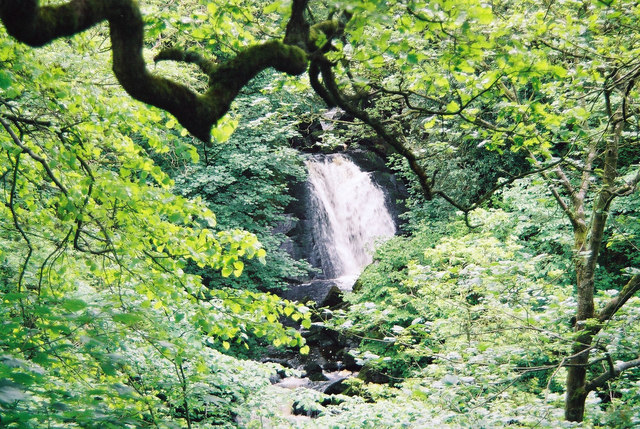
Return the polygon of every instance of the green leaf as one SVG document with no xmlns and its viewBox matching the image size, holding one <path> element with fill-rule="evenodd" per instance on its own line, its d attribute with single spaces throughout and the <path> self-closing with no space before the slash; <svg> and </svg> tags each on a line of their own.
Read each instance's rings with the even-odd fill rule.
<svg viewBox="0 0 640 429">
<path fill-rule="evenodd" d="M 127 325 L 135 325 L 143 320 L 143 316 L 138 313 L 117 313 L 112 316 L 112 319 L 116 322 L 121 323 Z"/>
<path fill-rule="evenodd" d="M 236 129 L 238 124 L 238 120 L 230 117 L 226 114 L 218 123 L 216 127 L 212 131 L 212 135 L 215 140 L 219 143 L 223 143 L 227 141 L 231 136 Z"/>
<path fill-rule="evenodd" d="M 281 8 L 283 2 L 281 0 L 277 0 L 272 2 L 268 5 L 263 8 L 263 12 L 264 14 L 268 14 L 276 12 Z"/>
<path fill-rule="evenodd" d="M 426 130 L 432 129 L 435 125 L 437 121 L 438 118 L 436 116 L 432 116 L 430 120 L 426 121 L 425 121 L 423 125 Z"/>
<path fill-rule="evenodd" d="M 447 112 L 455 112 L 459 111 L 460 107 L 460 106 L 457 102 L 453 101 L 451 101 L 446 107 Z"/>
<path fill-rule="evenodd" d="M 62 304 L 62 307 L 66 310 L 72 312 L 78 311 L 83 309 L 87 307 L 87 303 L 83 300 L 81 299 L 65 299 Z"/>
<path fill-rule="evenodd" d="M 0 89 L 1 89 L 5 90 L 11 86 L 12 80 L 12 75 L 8 70 L 0 69 Z"/>
<path fill-rule="evenodd" d="M 221 275 L 224 277 L 229 277 L 233 272 L 234 271 L 232 267 L 230 266 L 226 266 L 222 268 Z"/>
<path fill-rule="evenodd" d="M 242 273 L 244 268 L 244 263 L 241 261 L 236 261 L 233 263 L 234 269 L 233 273 L 235 277 L 239 277 Z"/>
<path fill-rule="evenodd" d="M 266 264 L 266 254 L 267 254 L 266 250 L 261 248 L 257 251 L 256 255 L 260 263 L 264 265 Z"/>
<path fill-rule="evenodd" d="M 100 367 L 106 375 L 110 376 L 114 376 L 117 375 L 117 369 L 113 364 L 112 362 L 108 361 L 103 361 L 101 362 L 100 363 Z"/>
</svg>

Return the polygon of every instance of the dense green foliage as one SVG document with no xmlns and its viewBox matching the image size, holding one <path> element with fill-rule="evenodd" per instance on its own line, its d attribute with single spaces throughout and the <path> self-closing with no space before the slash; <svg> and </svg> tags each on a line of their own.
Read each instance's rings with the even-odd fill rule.
<svg viewBox="0 0 640 429">
<path fill-rule="evenodd" d="M 234 403 L 247 396 L 249 386 L 266 382 L 245 377 L 242 382 L 231 381 L 234 365 L 240 375 L 249 367 L 220 358 L 211 348 L 229 349 L 232 343 L 243 344 L 250 337 L 263 337 L 276 344 L 303 346 L 303 339 L 290 328 L 285 328 L 276 321 L 280 314 L 300 319 L 308 316 L 276 297 L 244 290 L 202 286 L 200 277 L 188 273 L 188 266 L 211 267 L 226 276 L 241 276 L 245 261 L 266 261 L 264 248 L 254 235 L 227 224 L 221 229 L 201 196 L 186 199 L 175 193 L 172 179 L 151 160 L 158 155 L 182 164 L 199 160 L 197 151 L 188 141 L 162 125 L 169 121 L 164 114 L 135 103 L 117 88 L 108 73 L 108 59 L 96 49 L 105 42 L 104 35 L 98 32 L 77 37 L 72 43 L 58 42 L 45 51 L 34 52 L 3 36 L 2 135 L 3 180 L 2 209 L 2 317 L 0 405 L 3 425 L 22 427 L 60 426 L 101 427 L 160 425 L 183 426 L 182 422 L 207 416 L 207 424 L 229 422 Z M 97 68 L 85 67 L 88 60 Z"/>
<path fill-rule="evenodd" d="M 259 84 L 278 77 L 268 73 L 246 90 L 247 94 L 237 100 L 233 110 L 237 127 L 231 136 L 212 150 L 205 148 L 202 163 L 181 166 L 176 173 L 176 191 L 184 195 L 203 198 L 215 213 L 219 226 L 229 229 L 240 228 L 256 234 L 269 255 L 269 264 L 265 265 L 250 261 L 245 265 L 244 275 L 221 277 L 214 269 L 203 273 L 208 281 L 214 285 L 227 284 L 249 289 L 270 290 L 282 289 L 286 280 L 305 276 L 308 268 L 304 262 L 294 260 L 281 248 L 287 237 L 277 231 L 282 225 L 286 225 L 292 221 L 284 212 L 293 199 L 288 191 L 292 185 L 305 180 L 306 174 L 299 154 L 287 146 L 288 139 L 295 135 L 293 128 L 295 112 L 301 109 L 298 101 L 289 96 L 282 100 L 277 97 L 284 95 L 266 93 L 260 97 L 255 97 L 255 92 L 264 85 Z"/>
<path fill-rule="evenodd" d="M 28 48 L 0 29 L 0 356 L 0 424 L 4 427 L 288 427 L 637 427 L 640 423 L 640 211 L 640 105 L 640 7 L 634 1 L 358 1 L 161 1 L 139 2 L 145 25 L 144 48 L 127 46 L 119 16 L 96 6 L 96 24 L 38 49 Z M 381 245 L 341 309 L 318 313 L 269 293 L 305 276 L 309 267 L 284 251 L 292 185 L 306 179 L 300 155 L 289 147 L 299 125 L 317 122 L 325 104 L 342 108 L 332 127 L 313 136 L 317 147 L 333 150 L 356 144 L 385 155 L 410 192 L 403 234 Z M 282 367 L 242 359 L 269 345 L 310 353 L 292 320 L 308 330 L 313 320 L 360 342 L 351 353 L 364 368 L 359 377 L 349 379 L 347 394 L 330 398 L 309 389 L 283 390 L 268 381 Z M 202 133 L 201 120 L 165 104 L 127 80 L 136 71 L 123 65 L 122 48 L 161 62 L 144 70 L 193 94 L 208 92 L 210 106 L 223 106 L 203 119 L 214 131 Z M 0 0 L 0 17 L 14 36 L 38 34 L 38 28 L 16 29 L 7 14 L 19 11 L 18 1 Z M 296 419 L 283 412 L 294 402 L 318 418 Z M 77 16 L 90 17 L 83 4 L 105 5 L 101 0 L 68 3 Z M 292 77 L 265 67 L 296 74 L 308 62 L 309 78 Z M 121 0 L 122 10 L 138 10 L 135 2 Z M 293 52 L 297 69 L 287 68 Z M 276 59 L 262 57 L 264 46 Z M 146 106 L 130 96 L 166 109 Z"/>
</svg>

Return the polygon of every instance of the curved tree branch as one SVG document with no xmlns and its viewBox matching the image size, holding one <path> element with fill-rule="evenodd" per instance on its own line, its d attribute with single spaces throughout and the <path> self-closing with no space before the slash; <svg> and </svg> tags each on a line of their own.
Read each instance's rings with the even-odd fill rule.
<svg viewBox="0 0 640 429">
<path fill-rule="evenodd" d="M 320 59 L 312 65 L 315 71 L 316 64 L 319 72 L 322 77 L 322 84 L 325 90 L 320 92 L 316 91 L 321 96 L 329 96 L 324 100 L 328 104 L 332 104 L 336 105 L 351 115 L 357 118 L 369 126 L 389 145 L 398 153 L 407 160 L 411 169 L 417 177 L 421 188 L 425 197 L 430 201 L 433 197 L 432 182 L 426 171 L 420 164 L 415 154 L 392 132 L 387 129 L 380 121 L 373 118 L 365 111 L 348 102 L 341 94 L 336 83 L 331 63 L 325 59 Z M 316 85 L 319 85 L 316 75 Z"/>
<path fill-rule="evenodd" d="M 618 310 L 620 308 L 632 297 L 640 290 L 640 275 L 634 275 L 623 288 L 621 292 L 617 296 L 610 300 L 600 312 L 597 317 L 598 317 L 599 322 L 604 323 L 613 317 Z"/>
<path fill-rule="evenodd" d="M 325 102 L 329 107 L 338 106 L 346 112 L 357 118 L 370 127 L 390 146 L 399 154 L 406 159 L 411 169 L 416 176 L 425 199 L 430 200 L 436 197 L 441 197 L 451 205 L 464 213 L 467 226 L 471 228 L 479 226 L 470 224 L 469 213 L 490 199 L 497 191 L 519 179 L 535 174 L 544 172 L 556 167 L 564 161 L 564 157 L 547 165 L 539 165 L 535 168 L 518 175 L 513 176 L 497 184 L 471 204 L 464 204 L 456 200 L 445 192 L 435 188 L 435 173 L 431 178 L 416 155 L 401 139 L 398 134 L 389 129 L 380 121 L 372 117 L 364 110 L 357 107 L 341 93 L 336 82 L 331 63 L 323 57 L 312 59 L 309 69 L 310 82 L 315 91 Z M 318 79 L 322 76 L 322 82 Z M 456 112 L 455 116 L 462 112 Z M 481 92 L 486 92 L 488 88 Z"/>
<path fill-rule="evenodd" d="M 304 12 L 308 5 L 308 0 L 293 0 L 291 10 L 291 15 L 286 28 L 286 34 L 284 40 L 285 43 L 297 46 L 305 50 L 307 49 L 307 44 L 309 36 L 309 26 L 304 17 Z"/>
<path fill-rule="evenodd" d="M 626 370 L 640 366 L 640 358 L 629 361 L 623 362 L 611 367 L 609 371 L 599 376 L 590 382 L 585 386 L 585 391 L 588 392 L 595 390 L 603 386 L 610 380 L 616 378 L 623 372 Z"/>
<path fill-rule="evenodd" d="M 10 35 L 19 41 L 35 47 L 44 45 L 58 38 L 72 36 L 104 21 L 108 22 L 112 47 L 113 71 L 120 84 L 133 98 L 169 112 L 193 135 L 205 142 L 210 142 L 210 130 L 227 111 L 242 87 L 259 72 L 270 67 L 295 76 L 302 73 L 307 69 L 307 54 L 300 47 L 286 44 L 280 41 L 271 41 L 249 47 L 230 60 L 207 70 L 210 82 L 206 92 L 200 95 L 184 85 L 166 78 L 152 74 L 148 71 L 142 54 L 143 42 L 143 19 L 135 0 L 73 0 L 58 6 L 40 6 L 38 0 L 0 0 L 0 19 Z"/>
</svg>

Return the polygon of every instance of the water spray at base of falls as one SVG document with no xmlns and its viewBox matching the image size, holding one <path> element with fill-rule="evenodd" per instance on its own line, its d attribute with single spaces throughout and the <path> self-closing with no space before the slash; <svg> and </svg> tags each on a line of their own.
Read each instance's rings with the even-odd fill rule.
<svg viewBox="0 0 640 429">
<path fill-rule="evenodd" d="M 346 156 L 341 154 L 317 155 L 308 159 L 306 163 L 308 169 L 310 190 L 309 217 L 313 239 L 312 263 L 322 269 L 324 277 L 335 281 L 341 289 L 349 290 L 365 266 L 371 263 L 373 247 L 376 241 L 391 237 L 396 233 L 395 223 L 385 203 L 385 194 L 372 180 L 369 173 L 362 170 Z"/>
</svg>

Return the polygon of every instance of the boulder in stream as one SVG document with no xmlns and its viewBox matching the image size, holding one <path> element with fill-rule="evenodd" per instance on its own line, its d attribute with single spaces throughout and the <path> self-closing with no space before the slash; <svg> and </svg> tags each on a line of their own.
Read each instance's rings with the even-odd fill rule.
<svg viewBox="0 0 640 429">
<path fill-rule="evenodd" d="M 331 280 L 313 280 L 309 282 L 299 285 L 292 285 L 286 290 L 279 293 L 280 296 L 286 299 L 303 303 L 310 301 L 314 301 L 319 308 L 326 307 L 334 308 L 342 304 L 342 292 L 335 281 Z"/>
</svg>

